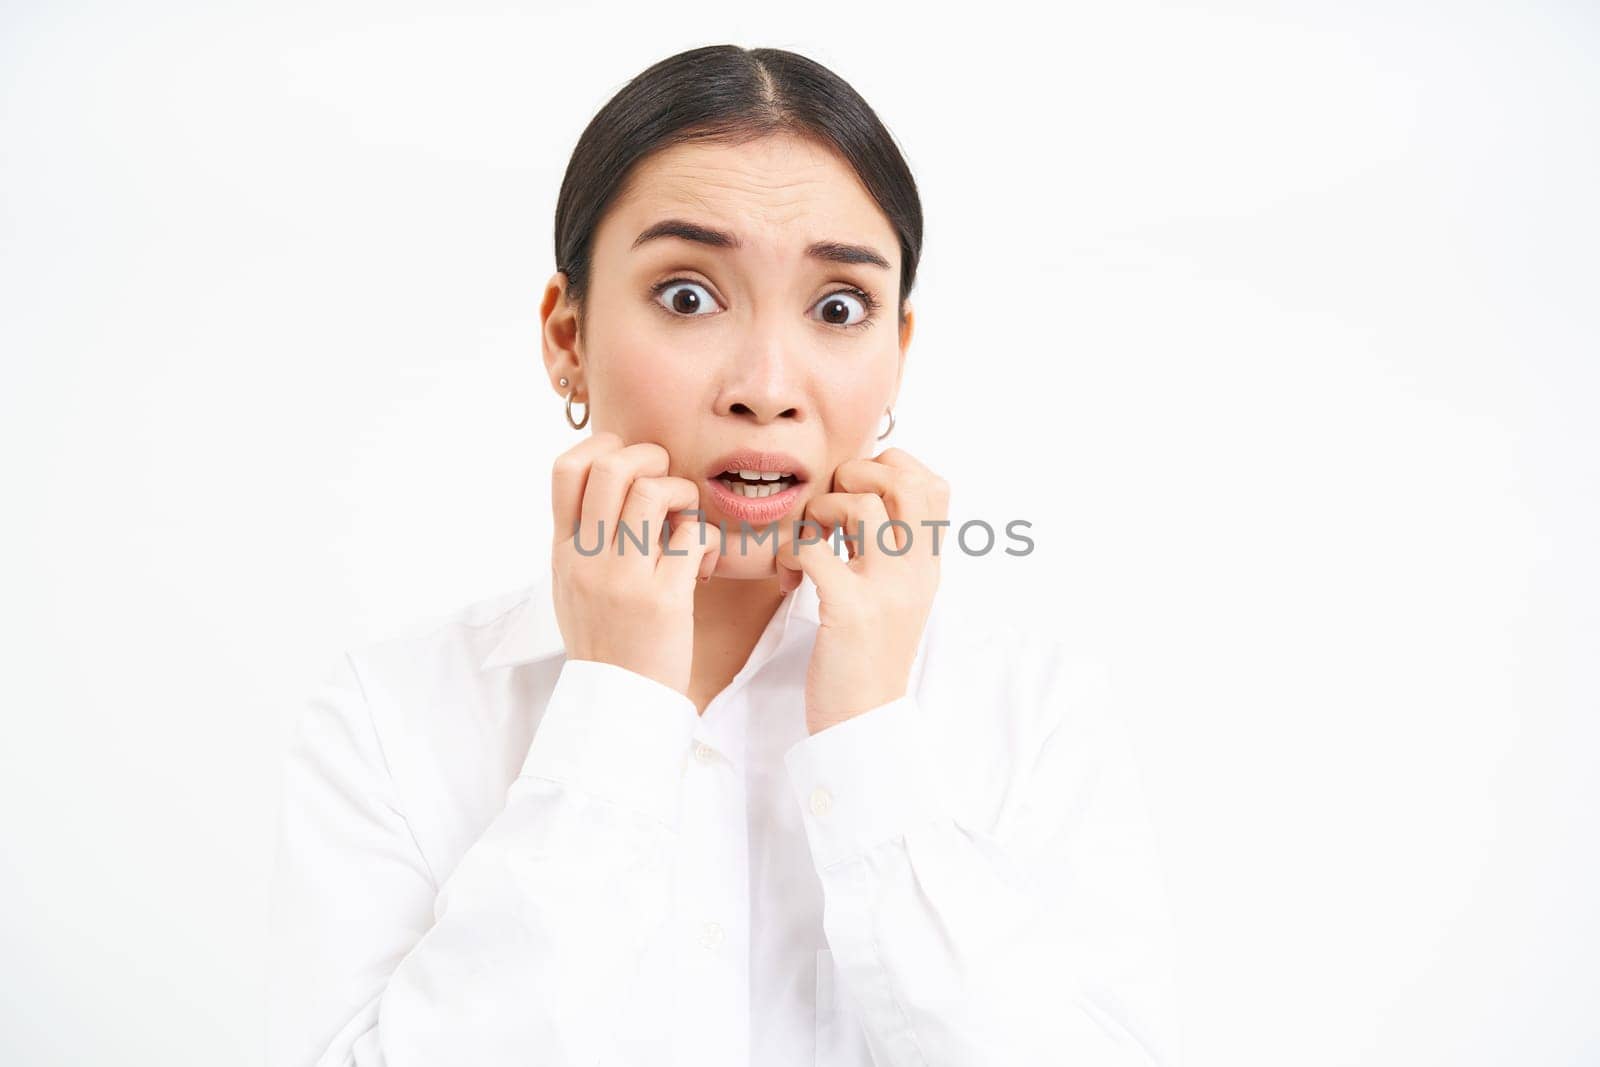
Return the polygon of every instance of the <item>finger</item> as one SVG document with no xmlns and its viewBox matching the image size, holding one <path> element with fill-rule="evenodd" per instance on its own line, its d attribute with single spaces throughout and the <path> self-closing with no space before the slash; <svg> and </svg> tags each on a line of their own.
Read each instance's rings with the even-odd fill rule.
<svg viewBox="0 0 1600 1067">
<path fill-rule="evenodd" d="M 880 459 L 847 461 L 835 471 L 835 484 L 844 492 L 873 492 L 883 497 L 889 517 L 906 523 L 910 530 L 911 554 L 933 555 L 933 525 L 948 518 L 949 492 L 947 483 L 935 473 L 902 452 L 893 458 L 902 466 L 888 465 Z M 906 530 L 896 528 L 897 548 L 905 548 Z"/>
<path fill-rule="evenodd" d="M 792 592 L 799 587 L 803 580 L 804 572 L 800 568 L 792 569 L 785 567 L 780 564 L 777 568 L 780 592 L 785 595 Z"/>
<path fill-rule="evenodd" d="M 581 509 L 581 520 L 586 542 L 594 536 L 603 552 L 614 553 L 617 527 L 623 502 L 635 478 L 642 476 L 666 476 L 670 457 L 662 446 L 649 442 L 641 442 L 608 452 L 594 458 L 585 487 Z"/>
<path fill-rule="evenodd" d="M 879 462 L 889 466 L 928 476 L 936 476 L 934 472 L 924 464 L 909 453 L 897 447 L 889 447 L 880 452 L 874 459 Z"/>
<path fill-rule="evenodd" d="M 592 461 L 603 453 L 622 448 L 622 439 L 616 433 L 602 431 L 593 434 L 557 457 L 552 468 L 552 504 L 554 537 L 557 543 L 572 538 L 579 515 L 585 487 Z"/>
<path fill-rule="evenodd" d="M 667 512 L 695 506 L 699 500 L 699 490 L 695 483 L 683 478 L 673 477 L 639 476 L 632 481 L 619 515 L 617 534 L 617 552 L 638 560 L 641 571 L 652 571 L 661 555 L 662 530 L 666 527 Z"/>
<path fill-rule="evenodd" d="M 872 459 L 858 459 L 847 462 L 835 470 L 834 481 L 837 495 L 870 494 L 878 497 L 882 502 L 885 514 L 883 521 L 893 518 L 906 521 L 906 508 L 902 484 L 903 474 Z M 905 547 L 903 530 L 895 529 L 891 532 L 885 531 L 883 543 L 896 552 Z M 877 527 L 870 527 L 868 533 L 874 540 L 868 543 L 876 547 Z"/>
<path fill-rule="evenodd" d="M 868 473 L 881 467 L 904 471 L 915 477 L 938 477 L 931 469 L 908 453 L 898 448 L 891 447 L 872 457 L 859 457 L 842 464 L 840 469 L 849 468 L 862 468 Z M 856 491 L 839 484 L 839 469 L 835 469 L 833 490 Z"/>
<path fill-rule="evenodd" d="M 682 521 L 673 529 L 668 541 L 667 550 L 661 552 L 654 572 L 669 584 L 687 584 L 696 577 L 709 577 L 720 557 L 721 541 L 714 527 L 699 521 Z"/>
<path fill-rule="evenodd" d="M 835 555 L 826 541 L 813 541 L 802 538 L 796 538 L 786 543 L 775 556 L 781 574 L 785 571 L 798 572 L 811 577 L 820 599 L 824 601 L 841 598 L 846 593 L 847 583 L 857 578 L 846 563 Z M 788 579 L 797 587 L 800 582 L 796 579 Z"/>
<path fill-rule="evenodd" d="M 871 556 L 896 553 L 900 548 L 900 531 L 887 526 L 888 518 L 883 499 L 873 492 L 852 493 L 835 492 L 820 495 L 809 500 L 805 513 L 829 529 L 831 542 L 832 530 L 840 530 L 839 538 L 846 543 L 853 562 Z"/>
</svg>

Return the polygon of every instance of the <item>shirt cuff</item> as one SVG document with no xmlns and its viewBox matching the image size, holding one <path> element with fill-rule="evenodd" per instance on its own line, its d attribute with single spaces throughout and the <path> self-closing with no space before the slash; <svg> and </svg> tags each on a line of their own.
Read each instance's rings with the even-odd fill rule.
<svg viewBox="0 0 1600 1067">
<path fill-rule="evenodd" d="M 521 775 L 561 783 L 641 812 L 675 828 L 678 824 L 679 792 L 686 759 L 699 717 L 694 703 L 685 695 L 660 682 L 614 664 L 587 660 L 566 660 L 560 672 L 524 762 Z"/>
<path fill-rule="evenodd" d="M 799 804 L 812 856 L 819 871 L 898 837 L 914 827 L 945 816 L 944 798 L 916 698 L 909 694 L 824 729 L 790 746 L 783 758 L 794 797 Z"/>
</svg>

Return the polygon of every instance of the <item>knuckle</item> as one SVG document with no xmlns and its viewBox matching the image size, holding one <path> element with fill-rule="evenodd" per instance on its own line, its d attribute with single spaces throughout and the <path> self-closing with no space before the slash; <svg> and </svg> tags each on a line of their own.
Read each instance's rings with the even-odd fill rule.
<svg viewBox="0 0 1600 1067">
<path fill-rule="evenodd" d="M 916 500 L 930 506 L 938 505 L 946 499 L 948 494 L 948 488 L 937 478 L 917 479 L 910 491 Z"/>
<path fill-rule="evenodd" d="M 641 442 L 630 447 L 640 459 L 654 463 L 666 463 L 670 458 L 666 449 L 658 443 L 652 442 Z"/>
<path fill-rule="evenodd" d="M 851 502 L 857 510 L 877 511 L 883 510 L 883 500 L 878 494 L 870 492 L 851 493 Z"/>
<path fill-rule="evenodd" d="M 627 467 L 627 459 L 621 452 L 609 452 L 593 460 L 593 473 L 608 480 L 618 479 Z"/>
<path fill-rule="evenodd" d="M 666 493 L 664 487 L 660 485 L 658 478 L 636 478 L 629 492 L 629 496 L 636 507 L 647 510 L 665 505 Z"/>
</svg>

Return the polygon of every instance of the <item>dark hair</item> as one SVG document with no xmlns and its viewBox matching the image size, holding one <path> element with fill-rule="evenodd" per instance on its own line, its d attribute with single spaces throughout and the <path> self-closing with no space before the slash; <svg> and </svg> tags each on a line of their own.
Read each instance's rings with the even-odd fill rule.
<svg viewBox="0 0 1600 1067">
<path fill-rule="evenodd" d="M 600 109 L 580 136 L 562 181 L 555 213 L 555 249 L 557 268 L 567 274 L 569 299 L 577 306 L 581 323 L 590 280 L 594 235 L 606 211 L 637 164 L 651 154 L 687 142 L 743 143 L 777 132 L 795 133 L 836 150 L 850 165 L 896 231 L 901 251 L 899 314 L 903 325 L 905 303 L 913 286 L 922 244 L 922 210 L 914 179 L 896 143 L 872 109 L 848 83 L 822 65 L 793 52 L 769 48 L 748 49 L 728 44 L 694 48 L 661 60 L 633 78 Z"/>
</svg>

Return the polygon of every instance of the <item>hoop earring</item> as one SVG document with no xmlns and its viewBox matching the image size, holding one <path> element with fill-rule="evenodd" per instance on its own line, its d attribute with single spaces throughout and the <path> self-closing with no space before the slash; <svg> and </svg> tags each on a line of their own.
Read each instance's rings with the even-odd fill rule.
<svg viewBox="0 0 1600 1067">
<path fill-rule="evenodd" d="M 895 424 L 895 418 L 891 407 L 885 409 L 889 416 L 889 425 L 882 433 L 877 436 L 878 441 L 884 439 L 893 431 Z"/>
<path fill-rule="evenodd" d="M 566 420 L 573 429 L 581 429 L 588 424 L 589 417 L 589 405 L 587 401 L 582 402 L 584 410 L 582 421 L 574 421 L 572 407 L 576 389 L 574 389 L 567 394 L 565 409 Z"/>
</svg>

